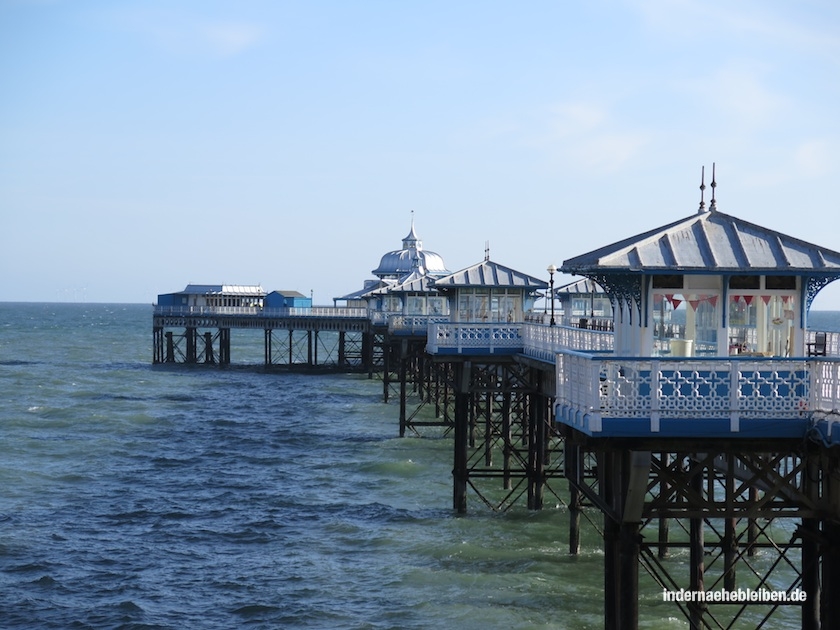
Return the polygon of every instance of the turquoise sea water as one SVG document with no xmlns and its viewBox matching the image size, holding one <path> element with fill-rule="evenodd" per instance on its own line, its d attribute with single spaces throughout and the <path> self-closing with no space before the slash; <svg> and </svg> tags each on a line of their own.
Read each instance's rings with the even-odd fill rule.
<svg viewBox="0 0 840 630">
<path fill-rule="evenodd" d="M 265 374 L 253 369 L 151 365 L 151 307 L 143 305 L 59 304 L 0 304 L 0 628 L 603 628 L 603 556 L 596 530 L 586 527 L 580 556 L 567 555 L 568 514 L 562 504 L 534 514 L 521 507 L 496 515 L 471 498 L 470 513 L 460 518 L 451 511 L 451 440 L 437 436 L 397 438 L 397 406 L 382 404 L 381 382 L 358 375 Z M 688 627 L 674 604 L 661 602 L 661 590 L 641 576 L 641 627 L 657 629 Z M 233 339 L 259 361 L 261 337 L 237 339 Z"/>
</svg>

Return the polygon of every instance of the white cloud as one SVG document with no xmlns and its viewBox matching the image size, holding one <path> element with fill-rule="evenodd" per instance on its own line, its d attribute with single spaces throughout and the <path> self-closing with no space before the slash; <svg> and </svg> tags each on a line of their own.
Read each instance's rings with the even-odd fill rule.
<svg viewBox="0 0 840 630">
<path fill-rule="evenodd" d="M 547 120 L 542 121 L 532 143 L 548 152 L 551 160 L 561 163 L 563 168 L 581 168 L 599 174 L 614 172 L 638 156 L 650 139 L 648 133 L 624 128 L 613 120 L 609 110 L 603 106 L 593 103 L 576 102 L 561 104 L 550 109 Z"/>
<path fill-rule="evenodd" d="M 823 2 L 801 3 L 750 1 L 734 3 L 728 0 L 628 0 L 630 5 L 635 7 L 649 26 L 666 37 L 673 39 L 707 40 L 713 35 L 722 35 L 726 38 L 746 38 L 755 37 L 777 48 L 792 49 L 834 60 L 840 59 L 840 42 L 833 30 L 840 16 L 836 4 L 830 0 Z"/>
<path fill-rule="evenodd" d="M 166 9 L 148 9 L 144 8 L 119 10 L 110 14 L 110 18 L 120 27 L 140 35 L 150 41 L 157 47 L 179 54 L 229 56 L 239 54 L 259 43 L 264 38 L 264 28 L 251 22 L 221 19 L 213 21 L 200 16 L 179 11 Z"/>
<path fill-rule="evenodd" d="M 198 32 L 217 53 L 224 56 L 235 55 L 255 45 L 262 37 L 263 33 L 261 28 L 253 24 L 234 22 L 218 22 L 220 23 L 207 24 L 199 27 Z"/>
<path fill-rule="evenodd" d="M 549 126 L 554 136 L 562 138 L 594 130 L 605 123 L 607 115 L 601 106 L 581 103 L 570 103 L 556 106 L 551 109 L 551 118 Z"/>
</svg>

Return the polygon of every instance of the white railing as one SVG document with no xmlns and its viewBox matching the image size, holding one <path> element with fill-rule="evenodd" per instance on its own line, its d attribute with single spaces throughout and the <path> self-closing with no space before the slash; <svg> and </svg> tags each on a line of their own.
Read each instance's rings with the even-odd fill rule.
<svg viewBox="0 0 840 630">
<path fill-rule="evenodd" d="M 557 352 L 566 349 L 597 353 L 614 351 L 614 335 L 613 331 L 586 329 L 573 326 L 560 325 L 552 326 L 536 322 L 532 320 L 523 324 L 522 335 L 525 347 L 524 354 L 552 362 Z M 826 336 L 826 356 L 840 356 L 840 333 L 828 332 Z M 816 332 L 809 329 L 806 333 L 806 342 L 814 342 Z"/>
<path fill-rule="evenodd" d="M 813 374 L 813 382 L 811 394 L 812 408 L 817 411 L 829 413 L 840 411 L 840 361 L 822 359 L 810 361 L 809 364 Z"/>
<path fill-rule="evenodd" d="M 448 322 L 448 316 L 433 315 L 399 315 L 393 314 L 387 317 L 389 332 L 399 334 L 426 334 L 430 324 Z"/>
<path fill-rule="evenodd" d="M 166 316 L 223 315 L 246 315 L 266 317 L 344 317 L 353 318 L 368 317 L 368 309 L 356 307 L 299 307 L 277 308 L 245 307 L 180 306 L 156 306 L 154 310 L 154 315 Z"/>
<path fill-rule="evenodd" d="M 377 325 L 387 325 L 389 316 L 390 314 L 386 312 L 376 311 L 369 311 L 368 314 L 370 320 L 372 324 Z"/>
<path fill-rule="evenodd" d="M 829 411 L 840 407 L 840 362 L 825 359 L 689 358 L 648 358 L 608 357 L 563 350 L 557 354 L 556 385 L 557 403 L 566 418 L 576 418 L 581 426 L 593 432 L 601 431 L 601 420 L 608 418 L 650 418 L 652 431 L 657 431 L 660 418 L 692 420 L 722 418 L 730 420 L 731 431 L 737 431 L 740 418 L 781 419 L 800 417 L 813 411 Z"/>
<path fill-rule="evenodd" d="M 834 332 L 826 332 L 826 356 L 840 356 L 840 333 Z M 806 332 L 805 339 L 806 343 L 814 343 L 816 339 L 817 330 L 808 330 Z"/>
<path fill-rule="evenodd" d="M 524 344 L 524 352 L 529 356 L 553 362 L 557 352 L 562 349 L 598 352 L 612 352 L 614 347 L 614 336 L 612 332 L 584 329 L 566 326 L 549 326 L 525 323 L 522 329 L 522 336 Z"/>
<path fill-rule="evenodd" d="M 523 340 L 520 333 L 523 324 L 519 323 L 506 324 L 496 323 L 456 323 L 442 322 L 430 324 L 428 329 L 427 352 L 431 354 L 435 354 L 442 351 L 447 352 L 468 353 L 472 351 L 477 351 L 493 353 L 502 352 L 521 351 L 523 346 Z"/>
</svg>

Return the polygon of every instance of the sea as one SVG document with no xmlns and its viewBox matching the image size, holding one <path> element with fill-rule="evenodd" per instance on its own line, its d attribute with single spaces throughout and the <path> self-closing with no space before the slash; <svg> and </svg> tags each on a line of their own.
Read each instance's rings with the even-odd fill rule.
<svg viewBox="0 0 840 630">
<path fill-rule="evenodd" d="M 260 369 L 262 336 L 232 337 L 232 361 L 252 355 L 251 366 L 152 366 L 151 305 L 0 302 L 0 629 L 139 629 L 326 628 L 333 629 L 518 628 L 586 629 L 603 627 L 603 554 L 595 518 L 584 524 L 581 554 L 568 554 L 568 511 L 561 500 L 536 513 L 518 505 L 496 514 L 471 495 L 466 516 L 452 511 L 452 441 L 442 433 L 398 438 L 398 405 L 384 403 L 381 380 L 358 374 L 269 373 Z M 663 602 L 661 589 L 643 574 L 640 578 L 640 628 L 687 628 L 675 603 Z M 840 331 L 840 313 L 831 313 L 820 327 Z M 799 627 L 796 615 L 772 627 Z M 677 550 L 671 562 L 685 562 Z"/>
</svg>

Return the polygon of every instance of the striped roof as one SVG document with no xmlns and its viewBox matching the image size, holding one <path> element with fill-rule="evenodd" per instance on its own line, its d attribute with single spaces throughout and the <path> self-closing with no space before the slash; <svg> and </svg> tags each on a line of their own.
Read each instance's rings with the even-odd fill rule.
<svg viewBox="0 0 840 630">
<path fill-rule="evenodd" d="M 548 289 L 548 283 L 538 278 L 514 270 L 489 260 L 484 261 L 462 270 L 434 280 L 434 287 L 440 289 L 459 287 L 519 288 L 524 289 Z"/>
<path fill-rule="evenodd" d="M 388 285 L 369 292 L 369 296 L 399 293 L 435 293 L 436 289 L 433 285 L 434 282 L 433 277 L 416 269 L 405 277 L 398 284 Z"/>
<path fill-rule="evenodd" d="M 576 274 L 595 271 L 658 271 L 665 272 L 702 271 L 710 274 L 735 272 L 741 274 L 768 272 L 805 273 L 840 276 L 840 253 L 811 244 L 806 242 L 710 209 L 670 224 L 629 238 L 588 253 L 564 261 L 560 271 Z"/>
<path fill-rule="evenodd" d="M 605 293 L 604 289 L 597 283 L 590 279 L 584 278 L 559 287 L 555 291 L 556 294 L 583 294 L 587 295 L 592 294 L 601 294 Z"/>
<path fill-rule="evenodd" d="M 267 293 L 260 285 L 237 285 L 215 284 L 188 284 L 182 293 L 193 295 L 216 295 L 263 296 Z"/>
</svg>

